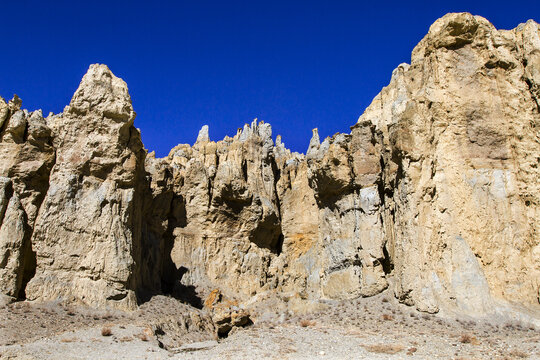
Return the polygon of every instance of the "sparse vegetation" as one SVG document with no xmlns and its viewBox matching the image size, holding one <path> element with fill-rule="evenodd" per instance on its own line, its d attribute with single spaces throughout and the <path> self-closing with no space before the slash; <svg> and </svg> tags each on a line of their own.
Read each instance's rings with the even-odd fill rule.
<svg viewBox="0 0 540 360">
<path fill-rule="evenodd" d="M 515 349 L 511 351 L 509 355 L 513 358 L 527 358 L 530 356 L 527 353 L 520 351 L 516 349 Z"/>
<path fill-rule="evenodd" d="M 334 354 L 336 358 L 357 358 L 359 354 L 351 350 L 351 354 L 343 352 L 342 346 L 349 346 L 353 343 L 363 356 L 384 358 L 401 357 L 412 359 L 419 358 L 435 358 L 436 353 L 444 354 L 443 358 L 459 358 L 481 353 L 487 358 L 514 359 L 531 359 L 536 355 L 532 344 L 538 342 L 538 334 L 529 330 L 530 324 L 518 326 L 516 321 L 499 324 L 498 334 L 496 325 L 480 321 L 473 324 L 468 320 L 455 321 L 430 314 L 428 321 L 424 320 L 424 314 L 413 309 L 402 308 L 388 296 L 388 303 L 382 303 L 383 297 L 360 299 L 345 306 L 332 306 L 305 314 L 289 314 L 281 310 L 271 317 L 256 322 L 252 330 L 235 335 L 232 341 L 258 343 L 262 340 L 281 344 L 280 351 L 284 358 L 295 352 L 303 356 L 302 340 L 317 348 L 317 354 L 322 350 L 328 355 Z M 97 347 L 103 346 L 136 345 L 151 349 L 162 343 L 168 348 L 176 348 L 173 342 L 182 343 L 208 339 L 219 340 L 212 328 L 201 338 L 191 332 L 185 335 L 177 335 L 172 328 L 162 330 L 152 317 L 166 310 L 167 318 L 176 314 L 176 307 L 168 309 L 158 297 L 141 309 L 145 312 L 143 320 L 135 313 L 126 316 L 116 310 L 108 312 L 114 320 L 103 320 L 107 310 L 91 310 L 83 307 L 51 305 L 33 305 L 34 312 L 26 313 L 17 307 L 18 314 L 11 311 L 11 306 L 0 310 L 0 318 L 5 319 L 0 325 L 0 330 L 9 336 L 2 346 L 22 336 L 34 341 L 53 332 L 60 334 L 54 337 L 57 345 L 64 349 L 88 344 Z M 84 332 L 76 333 L 81 327 L 89 329 L 90 337 Z M 69 315 L 70 308 L 76 313 L 73 317 Z M 166 331 L 168 336 L 162 336 L 161 331 Z M 370 313 L 362 311 L 366 306 Z M 106 329 L 101 336 L 102 327 Z M 272 357 L 268 355 L 260 358 Z"/>
<path fill-rule="evenodd" d="M 412 347 L 407 350 L 407 355 L 413 355 L 417 350 L 417 348 L 416 347 Z"/>
<path fill-rule="evenodd" d="M 300 326 L 302 327 L 306 327 L 315 325 L 315 322 L 308 319 L 302 319 L 300 322 Z"/>
<path fill-rule="evenodd" d="M 478 344 L 478 340 L 473 335 L 467 334 L 462 334 L 460 337 L 459 341 L 464 344 L 471 344 L 476 345 Z"/>
<path fill-rule="evenodd" d="M 403 345 L 395 344 L 375 344 L 371 345 L 363 345 L 364 348 L 370 352 L 374 353 L 395 354 L 402 351 L 405 347 Z"/>
<path fill-rule="evenodd" d="M 145 342 L 149 340 L 146 334 L 145 333 L 141 333 L 136 336 L 140 339 L 140 340 Z"/>
<path fill-rule="evenodd" d="M 152 338 L 153 334 L 153 332 L 151 328 L 150 327 L 146 327 L 141 333 L 136 336 L 138 338 L 142 341 L 148 341 Z"/>
<path fill-rule="evenodd" d="M 104 326 L 101 330 L 101 335 L 104 336 L 111 336 L 112 334 L 112 329 L 108 326 Z"/>
<path fill-rule="evenodd" d="M 79 340 L 75 337 L 71 337 L 73 338 L 62 338 L 60 341 L 64 343 L 69 343 Z"/>
</svg>

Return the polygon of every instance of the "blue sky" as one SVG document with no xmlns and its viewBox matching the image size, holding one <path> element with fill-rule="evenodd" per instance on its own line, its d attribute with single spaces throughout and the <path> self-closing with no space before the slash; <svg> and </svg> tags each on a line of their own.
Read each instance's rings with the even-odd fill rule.
<svg viewBox="0 0 540 360">
<path fill-rule="evenodd" d="M 208 123 L 212 141 L 236 134 L 236 129 L 256 117 L 272 124 L 274 135 L 281 134 L 286 145 L 293 150 L 305 153 L 313 127 L 318 127 L 322 138 L 337 132 L 347 132 L 381 88 L 389 82 L 392 70 L 400 63 L 409 62 L 412 49 L 436 19 L 448 12 L 466 11 L 486 17 L 498 28 L 510 29 L 531 18 L 540 21 L 540 1 L 514 3 L 490 1 L 395 2 L 387 1 L 115 1 L 18 1 L 2 2 L 0 26 L 3 50 L 0 57 L 0 97 L 9 98 L 15 93 L 22 97 L 24 108 L 60 112 L 67 105 L 89 65 L 93 63 L 104 63 L 128 84 L 137 116 L 135 126 L 141 129 L 146 148 L 156 151 L 158 156 L 165 156 L 177 143 L 193 143 L 201 126 Z"/>
</svg>

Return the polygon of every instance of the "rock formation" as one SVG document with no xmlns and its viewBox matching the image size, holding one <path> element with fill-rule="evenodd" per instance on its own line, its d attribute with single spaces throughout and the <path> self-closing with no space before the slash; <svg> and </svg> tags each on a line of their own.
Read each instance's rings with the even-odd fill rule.
<svg viewBox="0 0 540 360">
<path fill-rule="evenodd" d="M 306 154 L 290 153 L 278 135 L 274 144 L 270 125 L 256 119 L 222 141 L 211 142 L 205 124 L 193 145 L 179 144 L 163 159 L 145 151 L 133 123 L 135 116 L 126 84 L 103 65 L 92 65 L 64 113 L 43 118 L 40 112 L 20 110 L 21 100 L 0 101 L 0 292 L 8 297 L 35 300 L 66 299 L 96 306 L 107 305 L 130 309 L 154 294 L 167 293 L 202 307 L 201 299 L 213 290 L 243 305 L 276 296 L 301 310 L 324 299 L 340 300 L 375 295 L 389 287 L 400 301 L 427 312 L 458 311 L 474 315 L 490 315 L 516 304 L 539 315 L 540 232 L 540 28 L 533 20 L 512 30 L 497 30 L 482 17 L 452 13 L 436 21 L 412 53 L 411 64 L 398 65 L 390 81 L 347 134 L 337 134 L 321 141 L 315 128 Z"/>
<path fill-rule="evenodd" d="M 494 305 L 489 295 L 524 304 L 538 304 L 540 271 L 539 172 L 539 142 L 538 71 L 540 67 L 540 41 L 538 24 L 530 21 L 510 31 L 498 31 L 485 19 L 467 14 L 450 14 L 435 22 L 427 35 L 413 50 L 411 65 L 403 64 L 394 71 L 391 82 L 375 99 L 359 120 L 374 123 L 383 136 L 385 175 L 385 204 L 392 216 L 386 221 L 393 230 L 393 236 L 388 237 L 390 254 L 393 259 L 396 283 L 395 292 L 398 298 L 423 310 L 436 311 L 441 307 L 457 307 L 469 313 L 492 312 Z"/>
</svg>

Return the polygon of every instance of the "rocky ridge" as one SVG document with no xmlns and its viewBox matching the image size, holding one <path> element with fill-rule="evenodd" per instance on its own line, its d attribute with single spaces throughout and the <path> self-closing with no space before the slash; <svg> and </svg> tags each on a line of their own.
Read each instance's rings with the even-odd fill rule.
<svg viewBox="0 0 540 360">
<path fill-rule="evenodd" d="M 156 294 L 169 294 L 198 306 L 215 287 L 245 308 L 277 298 L 294 312 L 315 309 L 325 301 L 346 300 L 375 295 L 390 287 L 398 300 L 426 312 L 459 312 L 477 316 L 500 314 L 540 322 L 539 166 L 540 160 L 540 28 L 533 20 L 512 30 L 498 30 L 482 17 L 452 13 L 436 21 L 413 51 L 410 65 L 400 64 L 389 82 L 347 134 L 337 134 L 321 141 L 315 129 L 306 154 L 290 153 L 278 135 L 274 143 L 270 125 L 256 120 L 238 130 L 237 135 L 215 142 L 210 140 L 207 126 L 202 128 L 194 145 L 179 144 L 163 159 L 143 149 L 127 85 L 104 65 L 91 65 L 65 112 L 44 118 L 40 111 L 22 111 L 20 98 L 0 102 L 0 289 L 5 301 L 20 299 L 43 301 L 60 299 L 89 305 L 133 309 Z"/>
</svg>

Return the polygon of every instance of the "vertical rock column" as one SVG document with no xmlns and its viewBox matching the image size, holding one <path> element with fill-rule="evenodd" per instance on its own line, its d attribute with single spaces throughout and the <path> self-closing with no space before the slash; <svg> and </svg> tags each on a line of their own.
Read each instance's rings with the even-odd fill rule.
<svg viewBox="0 0 540 360">
<path fill-rule="evenodd" d="M 535 97 L 538 71 L 539 31 L 537 23 L 529 22 L 511 31 L 497 30 L 485 19 L 465 13 L 449 14 L 435 22 L 427 35 L 414 49 L 410 65 L 402 64 L 394 72 L 390 83 L 365 111 L 360 121 L 371 121 L 383 133 L 385 152 L 385 201 L 391 212 L 384 218 L 387 224 L 393 223 L 394 235 L 389 237 L 394 264 L 395 294 L 403 302 L 424 311 L 434 312 L 447 309 L 476 316 L 494 312 L 499 299 L 534 306 L 538 304 L 539 255 L 538 230 L 538 161 L 539 157 L 538 132 L 539 113 Z"/>
<path fill-rule="evenodd" d="M 384 248 L 386 243 L 381 214 L 381 196 L 379 192 L 379 184 L 381 180 L 380 153 L 379 135 L 375 133 L 375 127 L 368 122 L 363 122 L 352 127 L 352 134 L 338 134 L 326 139 L 317 147 L 318 137 L 315 131 L 307 156 L 309 184 L 314 191 L 319 211 L 318 229 L 320 237 L 322 272 L 321 291 L 323 297 L 335 299 L 348 299 L 360 296 L 372 296 L 382 291 L 388 286 L 385 276 L 383 264 L 385 260 Z"/>
<path fill-rule="evenodd" d="M 40 111 L 29 112 L 21 109 L 22 101 L 15 95 L 13 99 L 7 103 L 0 97 L 0 294 L 9 296 L 11 300 L 25 297 L 25 285 L 35 272 L 35 257 L 31 247 L 30 240 L 35 219 L 48 187 L 48 177 L 54 162 L 54 150 L 51 145 L 50 129 L 47 127 Z"/>
<path fill-rule="evenodd" d="M 135 115 L 125 82 L 114 76 L 105 65 L 92 65 L 84 77 L 71 102 L 62 114 L 46 119 L 53 132 L 53 144 L 57 150 L 56 161 L 50 176 L 50 184 L 36 221 L 32 241 L 37 259 L 36 275 L 27 286 L 28 299 L 50 300 L 60 298 L 72 301 L 79 301 L 92 305 L 110 305 L 122 308 L 133 308 L 136 304 L 135 290 L 138 285 L 138 265 L 136 261 L 140 256 L 141 199 L 137 190 L 143 177 L 145 155 L 138 131 L 132 126 Z"/>
</svg>

